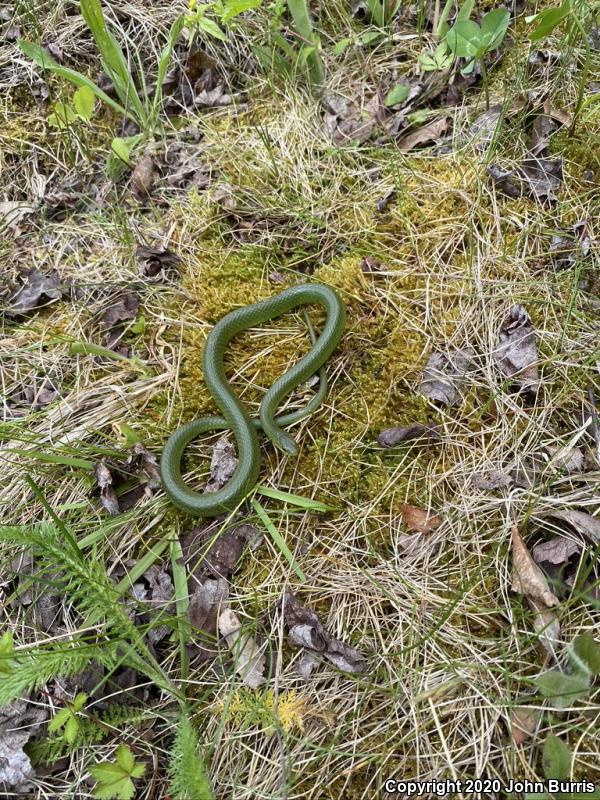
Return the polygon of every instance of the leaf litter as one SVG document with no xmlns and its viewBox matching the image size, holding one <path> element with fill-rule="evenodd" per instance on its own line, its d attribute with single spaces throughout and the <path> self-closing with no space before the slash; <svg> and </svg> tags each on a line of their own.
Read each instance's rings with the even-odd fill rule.
<svg viewBox="0 0 600 800">
<path fill-rule="evenodd" d="M 23 749 L 31 737 L 36 735 L 47 716 L 46 710 L 23 699 L 19 699 L 0 709 L 0 784 L 6 788 L 26 793 L 32 790 L 31 781 L 35 775 L 30 759 Z"/>
<path fill-rule="evenodd" d="M 527 312 L 521 304 L 515 304 L 500 327 L 498 343 L 494 353 L 495 360 L 501 372 L 505 377 L 510 378 L 512 383 L 529 392 L 537 391 L 540 381 L 538 367 L 538 354 L 533 325 Z"/>
<path fill-rule="evenodd" d="M 359 674 L 365 672 L 368 666 L 367 657 L 354 648 L 333 637 L 322 624 L 314 611 L 300 604 L 292 592 L 286 590 L 281 599 L 279 605 L 282 611 L 284 623 L 287 629 L 290 644 L 305 648 L 313 658 L 317 660 L 325 658 L 340 670 L 354 674 Z M 304 674 L 310 674 L 311 670 L 304 663 Z"/>
<path fill-rule="evenodd" d="M 422 395 L 433 401 L 442 405 L 453 405 L 460 398 L 460 389 L 466 375 L 473 366 L 473 353 L 469 350 L 452 349 L 446 352 L 435 352 L 430 356 L 424 369 L 419 390 Z"/>
<path fill-rule="evenodd" d="M 144 496 L 148 497 L 161 486 L 159 467 L 155 457 L 140 443 L 135 443 L 130 449 L 129 455 L 123 462 L 108 458 L 102 458 L 94 466 L 94 471 L 95 486 L 92 494 L 99 496 L 101 505 L 109 515 L 115 515 L 132 507 Z"/>
<path fill-rule="evenodd" d="M 19 317 L 41 308 L 60 299 L 63 295 L 58 274 L 55 270 L 45 274 L 33 268 L 20 275 L 21 285 L 14 288 L 4 302 L 5 306 L 4 314 L 9 317 Z"/>
</svg>

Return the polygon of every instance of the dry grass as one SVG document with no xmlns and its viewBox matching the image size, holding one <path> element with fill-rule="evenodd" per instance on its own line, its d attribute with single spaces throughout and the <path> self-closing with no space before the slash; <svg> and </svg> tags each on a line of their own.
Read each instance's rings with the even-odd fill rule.
<svg viewBox="0 0 600 800">
<path fill-rule="evenodd" d="M 126 188 L 113 189 L 98 169 L 106 153 L 110 120 L 101 120 L 78 140 L 46 126 L 47 110 L 28 96 L 34 72 L 5 44 L 0 69 L 4 95 L 0 135 L 2 199 L 39 202 L 48 186 L 93 167 L 97 205 L 52 221 L 36 210 L 19 237 L 3 232 L 3 277 L 10 283 L 21 268 L 58 269 L 62 280 L 81 288 L 80 299 L 65 299 L 19 323 L 5 322 L 0 339 L 3 469 L 0 506 L 5 523 L 29 523 L 45 517 L 22 478 L 27 471 L 80 537 L 99 524 L 106 531 L 97 551 L 113 573 L 166 536 L 190 531 L 195 522 L 172 509 L 162 494 L 109 523 L 90 494 L 90 478 L 80 471 L 10 452 L 16 448 L 95 459 L 102 448 L 123 449 L 119 422 L 133 426 L 157 455 L 167 435 L 181 422 L 212 409 L 199 366 L 202 343 L 211 325 L 226 311 L 277 291 L 270 277 L 275 270 L 291 285 L 303 270 L 338 288 L 348 309 L 348 329 L 328 368 L 330 391 L 323 409 L 295 429 L 302 451 L 292 462 L 264 446 L 262 483 L 332 503 L 339 511 L 320 517 L 266 504 L 308 580 L 302 587 L 281 553 L 267 542 L 247 555 L 231 586 L 231 607 L 269 642 L 270 678 L 263 693 L 246 691 L 225 664 L 227 651 L 213 664 L 193 664 L 186 687 L 209 755 L 211 780 L 218 798 L 369 798 L 380 795 L 385 777 L 431 779 L 476 776 L 531 779 L 541 775 L 540 744 L 549 729 L 567 739 L 576 757 L 574 775 L 599 781 L 598 690 L 567 713 L 545 715 L 534 737 L 516 747 L 507 735 L 512 708 L 522 703 L 542 708 L 531 680 L 548 665 L 524 600 L 510 591 L 510 528 L 516 524 L 534 542 L 536 520 L 553 507 L 598 510 L 598 463 L 584 476 L 563 474 L 552 461 L 551 448 L 568 446 L 579 436 L 588 387 L 600 397 L 597 300 L 578 287 L 579 269 L 556 272 L 549 257 L 550 236 L 581 219 L 598 219 L 597 164 L 587 153 L 598 145 L 598 114 L 586 113 L 574 140 L 563 142 L 565 179 L 556 206 L 505 198 L 486 179 L 486 161 L 516 162 L 522 157 L 522 115 L 516 111 L 487 154 L 465 144 L 465 133 L 483 100 L 476 90 L 455 110 L 450 152 L 405 156 L 391 143 L 337 149 L 321 126 L 321 111 L 304 92 L 257 78 L 244 106 L 191 118 L 204 135 L 197 153 L 215 177 L 207 191 L 176 194 L 160 181 L 151 202 L 140 205 Z M 287 645 L 276 602 L 287 587 L 297 590 L 302 602 L 318 610 L 331 633 L 371 656 L 367 675 L 349 676 L 322 665 L 307 684 L 295 672 L 300 654 Z M 232 349 L 230 375 L 241 395 L 252 407 L 275 375 L 308 346 L 300 317 L 243 336 Z M 525 304 L 535 325 L 543 383 L 533 404 L 507 390 L 492 358 L 500 325 L 516 302 Z M 134 363 L 70 356 L 70 341 L 100 342 L 99 317 L 111 297 L 136 282 L 146 331 L 128 336 L 134 352 L 150 368 L 147 374 Z M 477 357 L 460 405 L 440 411 L 417 395 L 421 370 L 432 349 L 471 347 Z M 136 724 L 122 726 L 120 735 L 148 756 L 152 778 L 140 789 L 139 798 L 165 797 L 164 762 L 172 718 L 165 703 L 146 709 L 153 733 Z M 381 75 L 398 74 L 419 50 L 419 41 L 408 41 L 399 70 L 396 52 L 383 47 L 372 56 L 331 60 L 332 83 L 354 99 Z M 515 108 L 522 87 L 549 92 L 572 110 L 576 89 L 572 77 L 554 72 L 526 79 L 526 43 L 519 44 L 502 70 L 515 70 L 512 83 L 500 72 L 492 84 L 493 98 Z M 87 767 L 114 750 L 113 744 L 95 744 L 75 750 L 58 772 L 39 772 L 32 795 L 90 797 Z M 141 58 L 151 60 L 174 12 L 171 5 L 127 3 L 114 11 L 131 44 L 144 41 Z M 65 16 L 49 4 L 35 13 L 36 36 L 52 36 L 76 62 L 94 54 L 77 15 Z M 158 284 L 140 281 L 133 256 L 137 242 L 172 247 L 184 259 L 179 280 Z M 472 474 L 523 464 L 531 458 L 545 461 L 544 473 L 530 490 L 480 491 L 471 485 Z M 430 420 L 440 425 L 441 442 L 381 450 L 375 440 L 382 428 Z M 599 609 L 574 594 L 558 607 L 563 642 L 598 627 Z M 16 606 L 5 606 L 2 623 L 26 644 L 74 634 L 81 621 L 68 607 L 64 633 L 48 637 Z M 59 396 L 47 407 L 12 419 L 8 400 L 17 390 L 48 379 Z M 241 238 L 213 195 L 227 183 L 248 220 L 275 220 Z M 440 528 L 424 535 L 407 532 L 400 513 L 406 501 L 443 516 Z M 249 49 L 241 33 L 218 57 L 238 65 Z M 175 645 L 162 666 L 177 682 L 179 664 Z M 383 215 L 375 212 L 375 202 L 393 188 L 397 196 Z M 366 274 L 359 266 L 365 254 L 381 260 L 381 270 Z M 592 254 L 583 277 L 599 268 Z M 61 89 L 50 81 L 52 99 Z"/>
</svg>

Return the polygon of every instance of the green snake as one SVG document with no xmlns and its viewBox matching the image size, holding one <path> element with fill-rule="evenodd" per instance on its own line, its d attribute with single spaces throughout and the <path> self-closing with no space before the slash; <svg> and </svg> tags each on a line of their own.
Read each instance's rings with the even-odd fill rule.
<svg viewBox="0 0 600 800">
<path fill-rule="evenodd" d="M 332 354 L 342 334 L 345 323 L 345 308 L 334 290 L 322 284 L 301 284 L 285 290 L 271 298 L 234 310 L 223 317 L 214 327 L 207 338 L 203 353 L 203 372 L 206 385 L 223 416 L 211 416 L 192 421 L 178 428 L 168 439 L 163 450 L 160 466 L 161 478 L 165 491 L 176 506 L 194 516 L 210 517 L 233 511 L 256 484 L 260 469 L 260 453 L 257 430 L 263 430 L 276 448 L 293 456 L 299 452 L 295 440 L 281 428 L 310 415 L 323 401 L 327 388 L 323 366 Z M 326 323 L 316 340 L 310 327 L 313 348 L 273 383 L 266 393 L 260 405 L 259 418 L 251 418 L 227 381 L 224 366 L 225 349 L 232 338 L 251 327 L 262 324 L 287 312 L 309 304 L 319 304 L 326 312 Z M 193 439 L 205 432 L 224 429 L 232 430 L 237 446 L 238 462 L 232 477 L 222 488 L 212 493 L 200 493 L 188 487 L 181 477 L 181 462 L 184 450 Z M 320 378 L 318 391 L 304 408 L 278 417 L 274 414 L 284 398 L 319 370 Z"/>
</svg>

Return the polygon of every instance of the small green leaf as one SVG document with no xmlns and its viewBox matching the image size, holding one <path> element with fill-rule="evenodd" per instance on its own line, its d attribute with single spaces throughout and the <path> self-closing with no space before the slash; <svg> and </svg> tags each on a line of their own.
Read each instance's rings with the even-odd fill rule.
<svg viewBox="0 0 600 800">
<path fill-rule="evenodd" d="M 558 709 L 568 707 L 573 704 L 576 700 L 587 696 L 590 684 L 588 675 L 584 675 L 577 673 L 569 675 L 556 670 L 552 670 L 544 673 L 537 678 L 535 682 L 541 694 L 550 701 L 553 706 Z"/>
<path fill-rule="evenodd" d="M 562 740 L 552 733 L 548 733 L 544 742 L 542 762 L 544 776 L 548 779 L 555 779 L 559 780 L 568 779 L 571 773 L 572 754 L 568 746 Z"/>
<path fill-rule="evenodd" d="M 600 645 L 590 633 L 584 633 L 577 636 L 573 642 L 573 650 L 571 654 L 572 660 L 577 668 L 582 669 L 592 675 L 600 675 Z"/>
<path fill-rule="evenodd" d="M 347 38 L 340 39 L 334 46 L 333 51 L 334 55 L 338 56 L 342 54 L 348 47 L 351 43 L 352 39 L 345 37 Z"/>
<path fill-rule="evenodd" d="M 387 108 L 404 102 L 408 97 L 410 91 L 408 86 L 404 84 L 398 84 L 390 90 L 386 96 L 384 103 Z"/>
<path fill-rule="evenodd" d="M 131 147 L 124 138 L 118 137 L 114 137 L 111 143 L 111 150 L 121 161 L 130 166 L 130 155 Z"/>
<path fill-rule="evenodd" d="M 201 15 L 197 17 L 196 21 L 197 27 L 210 35 L 222 41 L 226 41 L 227 39 L 226 35 L 219 27 L 217 23 L 213 20 Z"/>
<path fill-rule="evenodd" d="M 71 715 L 67 721 L 65 725 L 64 732 L 64 738 L 68 743 L 73 744 L 77 738 L 77 734 L 79 730 L 79 723 L 76 717 Z"/>
<path fill-rule="evenodd" d="M 0 639 L 0 674 L 6 675 L 11 673 L 14 665 L 14 658 L 13 660 L 14 651 L 13 640 L 11 631 L 6 631 Z"/>
<path fill-rule="evenodd" d="M 246 11 L 254 9 L 261 5 L 261 0 L 227 0 L 223 4 L 223 8 L 220 14 L 221 23 L 225 24 Z"/>
<path fill-rule="evenodd" d="M 508 10 L 502 8 L 498 8 L 491 11 L 484 15 L 481 21 L 481 31 L 488 51 L 498 48 L 505 36 L 510 20 L 510 14 Z"/>
<path fill-rule="evenodd" d="M 543 10 L 535 16 L 532 21 L 537 21 L 537 27 L 530 33 L 529 38 L 532 41 L 537 41 L 546 37 L 571 13 L 571 5 L 570 0 L 566 0 L 557 8 Z"/>
<path fill-rule="evenodd" d="M 134 444 L 141 442 L 141 438 L 139 434 L 130 426 L 124 422 L 120 422 L 118 425 L 120 431 L 122 435 L 125 439 L 125 443 L 126 447 L 130 447 Z"/>
<path fill-rule="evenodd" d="M 367 31 L 361 35 L 360 40 L 361 44 L 365 45 L 369 45 L 381 39 L 383 35 L 382 32 L 377 30 L 378 31 Z"/>
<path fill-rule="evenodd" d="M 53 105 L 53 113 L 49 115 L 48 120 L 49 125 L 60 129 L 64 129 L 74 122 L 78 118 L 74 110 L 68 103 L 60 102 Z"/>
<path fill-rule="evenodd" d="M 137 764 L 131 751 L 124 745 L 120 745 L 115 752 L 115 763 L 105 762 L 96 764 L 90 767 L 89 772 L 96 782 L 92 796 L 98 800 L 130 800 L 134 797 L 135 789 L 132 779 L 140 778 L 145 772 L 145 764 Z"/>
<path fill-rule="evenodd" d="M 481 42 L 481 31 L 478 25 L 474 22 L 468 19 L 459 21 L 447 32 L 445 40 L 450 50 L 458 57 L 472 58 L 476 56 Z"/>
<path fill-rule="evenodd" d="M 88 86 L 82 86 L 73 94 L 73 105 L 77 113 L 81 119 L 88 121 L 91 119 L 93 112 L 95 98 L 94 93 Z"/>
</svg>

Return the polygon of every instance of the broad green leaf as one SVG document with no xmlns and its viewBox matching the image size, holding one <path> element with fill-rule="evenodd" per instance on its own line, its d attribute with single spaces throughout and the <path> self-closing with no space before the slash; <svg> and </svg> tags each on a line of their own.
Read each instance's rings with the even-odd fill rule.
<svg viewBox="0 0 600 800">
<path fill-rule="evenodd" d="M 48 120 L 49 125 L 56 128 L 63 129 L 67 127 L 75 121 L 77 117 L 74 110 L 69 104 L 62 102 L 58 102 L 53 107 L 53 113 L 49 115 Z"/>
<path fill-rule="evenodd" d="M 225 24 L 246 11 L 259 7 L 261 4 L 262 0 L 226 0 L 223 5 L 223 9 L 220 15 L 221 22 Z"/>
<path fill-rule="evenodd" d="M 435 71 L 439 68 L 436 60 L 433 54 L 429 53 L 421 53 L 418 57 L 418 61 L 419 65 L 423 71 L 427 72 L 431 71 Z"/>
<path fill-rule="evenodd" d="M 591 675 L 600 675 L 600 645 L 595 640 L 591 633 L 584 633 L 577 636 L 573 642 L 572 659 L 578 668 L 582 668 Z"/>
<path fill-rule="evenodd" d="M 346 37 L 338 41 L 334 46 L 333 51 L 334 55 L 340 56 L 348 47 L 351 43 L 351 39 Z"/>
<path fill-rule="evenodd" d="M 551 732 L 546 737 L 544 742 L 542 763 L 544 776 L 548 779 L 556 779 L 560 780 L 569 778 L 571 773 L 572 755 L 568 745 Z"/>
<path fill-rule="evenodd" d="M 145 764 L 137 764 L 131 751 L 124 745 L 119 745 L 116 751 L 114 763 L 105 762 L 96 764 L 89 768 L 89 772 L 97 783 L 93 790 L 93 797 L 99 800 L 131 800 L 135 794 L 135 789 L 132 779 L 141 777 L 145 771 Z"/>
<path fill-rule="evenodd" d="M 569 707 L 578 699 L 585 697 L 589 692 L 589 676 L 578 673 L 569 675 L 556 670 L 552 670 L 544 673 L 537 678 L 535 682 L 540 692 L 557 709 Z"/>
<path fill-rule="evenodd" d="M 481 31 L 478 25 L 474 22 L 470 20 L 458 21 L 446 34 L 446 42 L 450 50 L 459 57 L 472 58 L 476 56 L 481 42 Z"/>
<path fill-rule="evenodd" d="M 124 138 L 118 137 L 114 137 L 111 143 L 111 149 L 116 156 L 122 161 L 129 166 L 131 166 L 129 158 L 130 156 L 130 147 Z"/>
<path fill-rule="evenodd" d="M 47 69 L 60 77 L 64 78 L 77 86 L 85 86 L 89 87 L 97 98 L 101 100 L 118 113 L 128 116 L 126 109 L 116 101 L 111 98 L 97 86 L 90 79 L 76 71 L 59 65 L 43 48 L 36 44 L 19 39 L 18 44 L 22 52 L 36 64 L 41 67 Z"/>
<path fill-rule="evenodd" d="M 15 663 L 13 658 L 14 650 L 12 634 L 10 631 L 6 631 L 0 639 L 0 673 L 5 675 L 10 674 Z"/>
<path fill-rule="evenodd" d="M 390 90 L 386 96 L 384 103 L 386 107 L 394 106 L 403 102 L 408 98 L 409 92 L 409 87 L 404 84 L 398 84 Z"/>
<path fill-rule="evenodd" d="M 565 0 L 558 8 L 546 9 L 535 16 L 533 20 L 537 22 L 536 28 L 530 33 L 529 38 L 532 41 L 537 41 L 546 37 L 571 13 L 571 5 L 570 0 Z"/>
<path fill-rule="evenodd" d="M 226 41 L 227 39 L 226 35 L 220 28 L 217 23 L 213 20 L 204 16 L 198 16 L 196 23 L 200 29 L 212 36 L 222 41 Z"/>
<path fill-rule="evenodd" d="M 492 50 L 497 48 L 502 43 L 509 25 L 510 18 L 510 14 L 508 10 L 502 8 L 498 8 L 491 11 L 484 15 L 481 21 L 481 30 L 486 46 L 486 50 Z"/>
<path fill-rule="evenodd" d="M 73 94 L 73 105 L 79 117 L 88 122 L 92 118 L 94 103 L 94 93 L 88 86 L 82 86 Z"/>
</svg>

